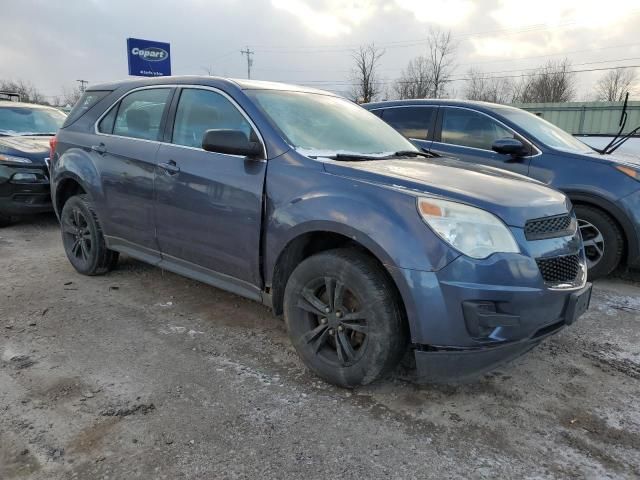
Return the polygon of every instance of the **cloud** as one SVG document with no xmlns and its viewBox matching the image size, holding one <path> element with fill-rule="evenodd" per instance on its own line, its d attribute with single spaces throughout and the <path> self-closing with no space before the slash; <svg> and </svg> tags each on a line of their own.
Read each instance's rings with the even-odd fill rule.
<svg viewBox="0 0 640 480">
<path fill-rule="evenodd" d="M 475 9 L 474 2 L 466 0 L 396 0 L 395 2 L 398 7 L 413 13 L 417 21 L 434 23 L 446 26 L 453 26 L 464 22 Z"/>
<path fill-rule="evenodd" d="M 608 0 L 604 2 L 600 0 L 537 0 L 533 2 L 527 2 L 520 0 L 500 0 L 500 6 L 489 15 L 501 25 L 510 28 L 518 28 L 538 24 L 544 24 L 552 26 L 564 25 L 571 28 L 599 29 L 603 27 L 620 22 L 629 17 L 630 13 L 638 13 L 639 4 L 637 0 Z"/>
<path fill-rule="evenodd" d="M 341 1 L 332 1 L 324 2 L 324 8 L 317 9 L 312 7 L 305 0 L 272 0 L 272 5 L 277 8 L 285 10 L 293 15 L 313 32 L 323 36 L 332 37 L 351 33 L 353 26 L 357 26 L 372 17 L 377 8 L 374 1 L 358 0 L 349 2 Z"/>
</svg>

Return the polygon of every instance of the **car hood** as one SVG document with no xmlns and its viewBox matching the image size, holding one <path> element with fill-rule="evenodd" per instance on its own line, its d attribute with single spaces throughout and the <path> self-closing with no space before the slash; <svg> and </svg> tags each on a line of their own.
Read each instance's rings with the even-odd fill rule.
<svg viewBox="0 0 640 480">
<path fill-rule="evenodd" d="M 558 155 L 569 155 L 573 157 L 583 158 L 603 162 L 608 162 L 616 164 L 624 164 L 636 167 L 640 166 L 640 155 L 616 152 L 612 154 L 603 155 L 595 151 L 591 152 L 583 153 L 565 152 L 559 151 Z"/>
<path fill-rule="evenodd" d="M 635 167 L 640 166 L 640 155 L 637 155 L 625 153 L 616 153 L 605 155 L 601 155 L 596 153 L 600 160 L 610 161 L 617 164 L 622 164 L 631 165 Z"/>
<path fill-rule="evenodd" d="M 500 217 L 507 225 L 521 228 L 530 219 L 567 213 L 571 207 L 570 202 L 564 194 L 526 177 L 495 168 L 470 164 L 452 159 L 436 158 L 434 159 L 398 159 L 349 162 L 325 161 L 325 170 L 329 173 L 404 189 L 410 191 L 416 195 L 432 195 L 466 203 L 486 210 Z"/>
<path fill-rule="evenodd" d="M 6 137 L 0 137 L 0 152 L 10 155 L 23 156 L 35 160 L 39 160 L 43 162 L 45 157 L 49 157 L 49 142 L 52 136 L 10 136 Z"/>
</svg>

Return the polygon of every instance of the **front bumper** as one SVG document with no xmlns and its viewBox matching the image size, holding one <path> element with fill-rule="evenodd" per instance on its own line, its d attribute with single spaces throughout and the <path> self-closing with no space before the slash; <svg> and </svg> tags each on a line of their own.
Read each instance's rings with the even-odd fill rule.
<svg viewBox="0 0 640 480">
<path fill-rule="evenodd" d="M 47 166 L 29 164 L 27 165 L 0 165 L 0 213 L 7 215 L 22 215 L 52 211 L 49 180 Z"/>
<path fill-rule="evenodd" d="M 579 315 L 588 307 L 591 295 L 591 283 L 581 289 L 572 293 L 567 301 L 562 318 L 540 328 L 530 337 L 515 341 L 498 342 L 469 348 L 419 348 L 414 351 L 416 364 L 416 381 L 420 383 L 432 382 L 436 383 L 461 382 L 472 380 L 485 373 L 522 355 L 535 347 L 544 339 L 558 332 L 566 326 L 574 322 Z M 573 298 L 582 299 L 576 303 Z"/>
<path fill-rule="evenodd" d="M 390 268 L 403 299 L 410 325 L 411 339 L 415 354 L 418 381 L 459 381 L 474 377 L 524 353 L 538 344 L 543 338 L 558 331 L 571 322 L 587 308 L 592 285 L 586 283 L 586 273 L 573 288 L 552 288 L 545 284 L 535 259 L 546 249 L 555 255 L 565 255 L 577 252 L 585 262 L 579 240 L 565 238 L 540 241 L 521 254 L 495 254 L 483 260 L 474 260 L 462 255 L 439 271 L 431 272 Z M 576 309 L 576 299 L 582 292 L 582 305 Z"/>
</svg>

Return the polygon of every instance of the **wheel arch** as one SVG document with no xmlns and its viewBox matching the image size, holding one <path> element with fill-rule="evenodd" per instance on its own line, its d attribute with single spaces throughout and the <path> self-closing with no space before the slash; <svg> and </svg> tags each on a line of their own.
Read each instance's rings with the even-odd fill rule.
<svg viewBox="0 0 640 480">
<path fill-rule="evenodd" d="M 322 229 L 304 231 L 289 240 L 278 256 L 272 270 L 272 275 L 267 288 L 271 298 L 271 304 L 276 315 L 281 315 L 283 311 L 283 304 L 284 292 L 288 278 L 299 263 L 312 255 L 337 248 L 352 248 L 356 249 L 372 258 L 378 265 L 396 294 L 403 316 L 403 320 L 407 323 L 407 310 L 404 298 L 394 276 L 388 267 L 390 259 L 379 246 L 375 245 L 372 241 L 363 240 L 363 238 L 330 229 L 326 227 Z"/>
<path fill-rule="evenodd" d="M 61 213 L 64 205 L 68 199 L 75 195 L 82 194 L 90 195 L 90 191 L 81 179 L 72 173 L 71 172 L 67 172 L 57 180 L 55 185 L 55 189 L 53 197 L 54 209 L 59 218 Z"/>
<path fill-rule="evenodd" d="M 606 199 L 601 196 L 590 193 L 577 191 L 567 191 L 566 194 L 574 205 L 585 205 L 600 210 L 611 217 L 619 226 L 623 234 L 624 243 L 623 258 L 627 264 L 631 264 L 635 262 L 640 255 L 638 244 L 638 239 L 634 228 L 626 213 L 612 202 Z"/>
</svg>

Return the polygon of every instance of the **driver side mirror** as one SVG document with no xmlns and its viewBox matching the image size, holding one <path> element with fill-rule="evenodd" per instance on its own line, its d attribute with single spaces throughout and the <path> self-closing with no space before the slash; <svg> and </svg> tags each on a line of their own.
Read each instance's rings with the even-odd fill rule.
<svg viewBox="0 0 640 480">
<path fill-rule="evenodd" d="M 221 129 L 207 130 L 203 136 L 202 147 L 205 151 L 235 155 L 240 155 L 252 158 L 261 158 L 263 151 L 263 147 L 256 135 L 252 131 L 251 138 L 243 131 L 239 130 Z"/>
<path fill-rule="evenodd" d="M 502 138 L 494 141 L 492 145 L 492 150 L 500 154 L 510 155 L 515 156 L 523 156 L 527 154 L 526 149 L 524 145 L 520 140 L 513 138 Z"/>
</svg>

